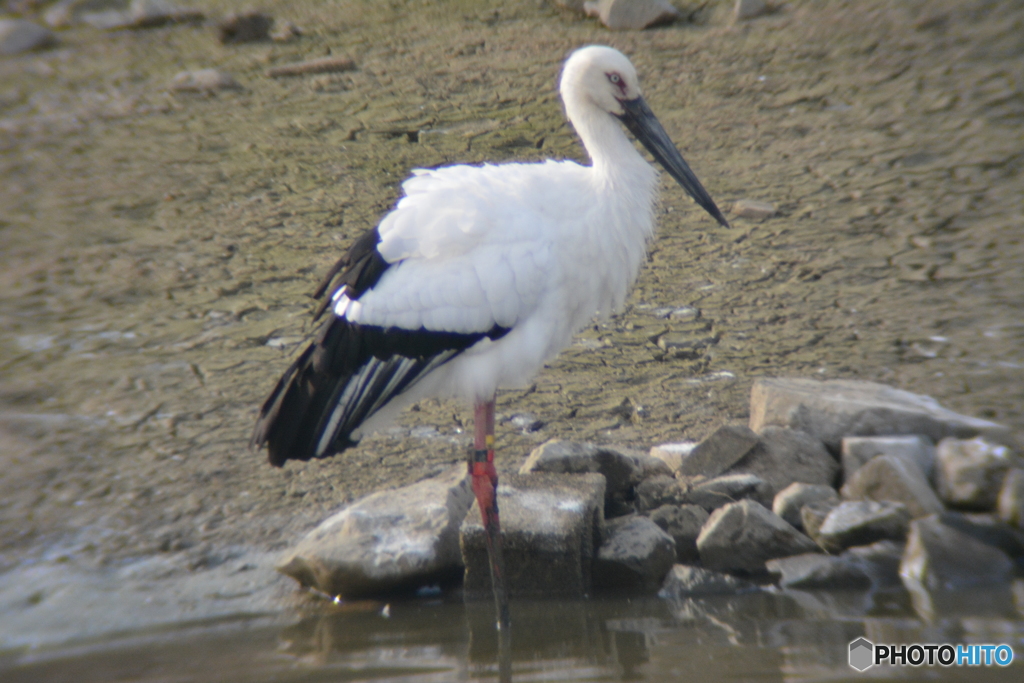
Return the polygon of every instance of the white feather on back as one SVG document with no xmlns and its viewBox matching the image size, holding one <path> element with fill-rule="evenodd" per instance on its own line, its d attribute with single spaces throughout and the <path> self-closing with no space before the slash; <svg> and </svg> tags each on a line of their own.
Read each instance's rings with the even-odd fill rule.
<svg viewBox="0 0 1024 683">
<path fill-rule="evenodd" d="M 374 325 L 468 333 L 489 331 L 495 324 L 509 329 L 534 311 L 542 294 L 559 278 L 560 268 L 554 257 L 560 245 L 571 237 L 565 231 L 570 218 L 586 212 L 582 199 L 587 196 L 585 169 L 572 162 L 549 162 L 542 164 L 510 164 L 499 166 L 455 166 L 431 171 L 417 170 L 403 185 L 406 195 L 378 226 L 381 240 L 377 248 L 386 261 L 395 264 L 358 301 L 337 303 L 336 312 L 354 322 Z"/>
</svg>

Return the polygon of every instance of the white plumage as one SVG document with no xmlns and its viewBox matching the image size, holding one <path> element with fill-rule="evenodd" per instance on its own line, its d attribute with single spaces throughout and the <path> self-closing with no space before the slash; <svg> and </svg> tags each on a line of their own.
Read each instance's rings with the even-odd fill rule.
<svg viewBox="0 0 1024 683">
<path fill-rule="evenodd" d="M 352 284 L 341 286 L 332 296 L 332 313 L 354 329 L 381 328 L 382 333 L 453 333 L 478 336 L 470 346 L 430 356 L 428 368 L 373 358 L 344 378 L 327 405 L 330 416 L 320 421 L 315 456 L 329 455 L 338 436 L 334 431 L 359 402 L 373 401 L 372 408 L 345 437 L 353 441 L 391 417 L 400 407 L 426 396 L 456 396 L 479 405 L 492 399 L 497 388 L 523 386 L 595 316 L 605 316 L 621 308 L 642 263 L 652 233 L 658 174 L 641 156 L 621 127 L 624 123 L 703 208 L 725 225 L 721 214 L 642 100 L 635 70 L 626 57 L 611 48 L 592 46 L 576 51 L 566 63 L 559 87 L 567 113 L 593 162 L 589 167 L 570 161 L 473 166 L 461 165 L 415 172 L 403 185 L 404 196 L 377 227 L 376 255 L 385 265 L 378 279 L 362 292 Z M 280 384 L 263 409 L 254 442 L 263 444 L 276 419 L 271 403 L 283 390 Z M 396 374 L 376 387 L 373 380 L 391 367 Z M 404 385 L 400 381 L 406 372 L 418 373 Z M 483 335 L 500 327 L 502 335 Z"/>
</svg>

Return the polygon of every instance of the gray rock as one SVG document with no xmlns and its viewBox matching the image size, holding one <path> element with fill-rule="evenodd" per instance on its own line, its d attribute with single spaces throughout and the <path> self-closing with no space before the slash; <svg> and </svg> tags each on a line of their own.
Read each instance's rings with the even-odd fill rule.
<svg viewBox="0 0 1024 683">
<path fill-rule="evenodd" d="M 809 503 L 825 501 L 837 506 L 840 502 L 838 494 L 831 486 L 811 484 L 796 482 L 777 493 L 773 501 L 772 511 L 797 529 L 802 529 L 801 509 Z"/>
<path fill-rule="evenodd" d="M 605 477 L 595 473 L 577 475 L 534 473 L 525 475 L 507 474 L 499 477 L 498 500 L 509 594 L 513 596 L 548 596 L 581 597 L 590 593 L 592 585 L 592 564 L 602 536 Z M 485 599 L 492 595 L 490 567 L 479 510 L 474 506 L 465 516 L 460 535 L 462 558 L 465 565 L 464 594 L 468 599 Z"/>
<path fill-rule="evenodd" d="M 720 476 L 690 485 L 681 498 L 683 504 L 697 505 L 710 511 L 739 500 L 750 498 L 762 503 L 771 501 L 771 489 L 760 477 L 747 473 Z"/>
<path fill-rule="evenodd" d="M 902 503 L 867 501 L 843 502 L 831 510 L 818 530 L 815 540 L 822 548 L 829 552 L 838 552 L 851 546 L 868 544 L 883 540 L 894 540 L 901 541 L 905 538 L 911 517 L 906 507 Z"/>
<path fill-rule="evenodd" d="M 697 442 L 689 441 L 667 443 L 652 447 L 649 454 L 653 457 L 657 458 L 666 463 L 672 473 L 677 472 L 680 468 L 683 459 L 688 458 L 697 445 Z"/>
<path fill-rule="evenodd" d="M 1009 428 L 992 422 L 958 414 L 943 408 L 932 398 L 900 390 L 881 384 L 855 380 L 832 380 L 822 381 L 800 378 L 762 378 L 755 380 L 751 393 L 750 427 L 758 433 L 770 424 L 804 431 L 821 439 L 832 452 L 839 454 L 843 436 L 868 436 L 918 434 L 926 436 L 935 442 L 947 437 L 968 438 L 979 435 L 987 435 L 998 441 L 1009 438 Z"/>
<path fill-rule="evenodd" d="M 817 539 L 821 527 L 828 515 L 840 503 L 829 500 L 821 500 L 806 504 L 802 507 L 800 512 L 802 525 L 804 533 L 813 539 Z"/>
<path fill-rule="evenodd" d="M 638 512 L 645 513 L 665 505 L 679 505 L 686 504 L 686 486 L 675 478 L 666 476 L 657 476 L 646 480 L 636 486 L 636 508 Z"/>
<path fill-rule="evenodd" d="M 682 459 L 678 473 L 687 476 L 702 476 L 713 477 L 726 471 L 744 457 L 749 451 L 760 443 L 759 437 L 748 428 L 738 425 L 723 425 L 693 449 L 688 457 Z"/>
<path fill-rule="evenodd" d="M 869 500 L 898 502 L 904 504 L 913 518 L 922 517 L 942 512 L 944 507 L 917 464 L 909 460 L 889 455 L 882 455 L 874 458 L 856 472 L 853 476 L 841 489 L 842 496 L 848 500 Z"/>
<path fill-rule="evenodd" d="M 673 22 L 681 16 L 680 12 L 666 0 L 594 0 L 583 3 L 584 9 L 589 16 L 598 16 L 604 25 L 613 30 L 639 30 L 653 26 Z"/>
<path fill-rule="evenodd" d="M 169 86 L 171 90 L 187 92 L 210 92 L 223 89 L 236 89 L 241 87 L 231 75 L 213 68 L 179 72 L 174 76 Z"/>
<path fill-rule="evenodd" d="M 744 457 L 728 469 L 726 473 L 747 472 L 761 477 L 767 484 L 768 498 L 764 503 L 770 505 L 776 493 L 794 482 L 832 486 L 839 475 L 839 465 L 826 449 L 821 441 L 803 432 L 768 425 L 760 434 L 760 443 L 749 451 Z"/>
<path fill-rule="evenodd" d="M 1000 519 L 1004 522 L 1019 528 L 1024 528 L 1024 469 L 1015 468 L 1008 471 L 997 499 L 997 509 Z"/>
<path fill-rule="evenodd" d="M 717 509 L 710 517 L 697 540 L 697 545 L 703 565 L 710 569 L 729 570 L 762 571 L 766 560 L 814 551 L 818 549 L 813 541 L 763 506 L 751 500 L 745 500 Z"/>
<path fill-rule="evenodd" d="M 458 575 L 462 565 L 459 543 L 459 527 L 475 498 L 463 466 L 457 466 L 446 474 L 395 490 L 378 492 L 356 502 L 330 517 L 309 533 L 283 559 L 276 569 L 305 585 L 314 587 L 328 594 L 349 597 L 380 594 L 410 588 Z"/>
<path fill-rule="evenodd" d="M 675 543 L 677 561 L 682 563 L 695 562 L 699 560 L 699 553 L 697 549 L 696 542 L 702 528 L 709 516 L 708 512 L 702 507 L 695 505 L 664 505 L 652 511 L 649 516 L 651 520 L 672 537 Z"/>
<path fill-rule="evenodd" d="M 591 473 L 601 473 L 606 479 L 606 495 L 610 497 L 628 492 L 642 480 L 642 470 L 636 459 L 613 449 L 599 446 L 589 443 L 566 441 L 552 439 L 533 450 L 518 472 L 524 474 L 541 472 L 574 474 Z"/>
<path fill-rule="evenodd" d="M 935 475 L 938 492 L 942 499 L 950 505 L 972 509 L 991 510 L 995 508 L 1000 490 L 1007 473 L 1016 462 L 1006 446 L 994 444 L 982 438 L 967 440 L 948 438 L 939 442 L 936 453 L 936 470 Z"/>
<path fill-rule="evenodd" d="M 665 576 L 674 564 L 676 555 L 674 539 L 649 519 L 641 516 L 630 516 L 607 521 L 606 539 L 599 549 L 593 565 L 593 581 L 595 588 L 630 590 L 654 592 L 661 586 Z"/>
<path fill-rule="evenodd" d="M 874 457 L 880 455 L 887 455 L 901 458 L 915 463 L 929 480 L 934 469 L 935 447 L 929 438 L 919 435 L 908 435 L 906 436 L 869 437 L 843 437 L 841 448 L 841 459 L 844 479 L 849 480 L 857 470 Z"/>
<path fill-rule="evenodd" d="M 736 202 L 732 209 L 733 214 L 739 217 L 754 220 L 763 220 L 774 216 L 778 212 L 775 204 L 768 202 L 747 199 L 743 199 Z"/>
<path fill-rule="evenodd" d="M 758 586 L 748 581 L 726 574 L 688 565 L 676 564 L 667 575 L 658 596 L 665 599 L 676 600 L 711 595 L 728 595 L 759 590 Z"/>
<path fill-rule="evenodd" d="M 50 47 L 57 43 L 57 38 L 51 31 L 30 21 L 18 19 L 0 19 L 0 55 L 12 55 Z"/>
<path fill-rule="evenodd" d="M 868 588 L 872 583 L 871 579 L 857 563 L 845 557 L 824 555 L 819 553 L 807 553 L 800 555 L 770 560 L 764 564 L 769 572 L 779 577 L 779 586 L 790 588 L 825 588 L 829 589 L 846 588 Z"/>
<path fill-rule="evenodd" d="M 765 0 L 736 0 L 734 7 L 734 17 L 735 21 L 746 21 L 766 14 L 771 11 L 770 7 Z"/>
<path fill-rule="evenodd" d="M 890 540 L 883 540 L 868 545 L 854 546 L 847 549 L 841 556 L 846 558 L 858 564 L 872 580 L 873 584 L 876 588 L 887 589 L 901 585 L 899 569 L 906 544 Z"/>
<path fill-rule="evenodd" d="M 1010 581 L 1014 563 L 1000 550 L 985 544 L 960 531 L 942 523 L 937 515 L 915 520 L 911 523 L 906 548 L 900 566 L 901 577 L 909 590 L 940 591 L 1004 585 Z"/>
</svg>

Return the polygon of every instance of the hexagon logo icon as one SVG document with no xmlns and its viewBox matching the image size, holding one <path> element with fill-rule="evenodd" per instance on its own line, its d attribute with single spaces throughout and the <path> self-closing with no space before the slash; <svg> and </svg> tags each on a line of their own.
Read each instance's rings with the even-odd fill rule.
<svg viewBox="0 0 1024 683">
<path fill-rule="evenodd" d="M 862 637 L 855 640 L 849 644 L 849 665 L 853 668 L 861 672 L 873 666 L 873 656 L 874 644 Z"/>
</svg>

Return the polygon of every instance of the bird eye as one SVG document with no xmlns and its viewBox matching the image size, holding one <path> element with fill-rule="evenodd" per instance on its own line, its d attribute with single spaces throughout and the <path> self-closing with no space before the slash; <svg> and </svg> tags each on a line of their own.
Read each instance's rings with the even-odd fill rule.
<svg viewBox="0 0 1024 683">
<path fill-rule="evenodd" d="M 622 79 L 619 74 L 615 73 L 611 73 L 607 75 L 610 82 L 615 85 L 619 85 Z"/>
</svg>

